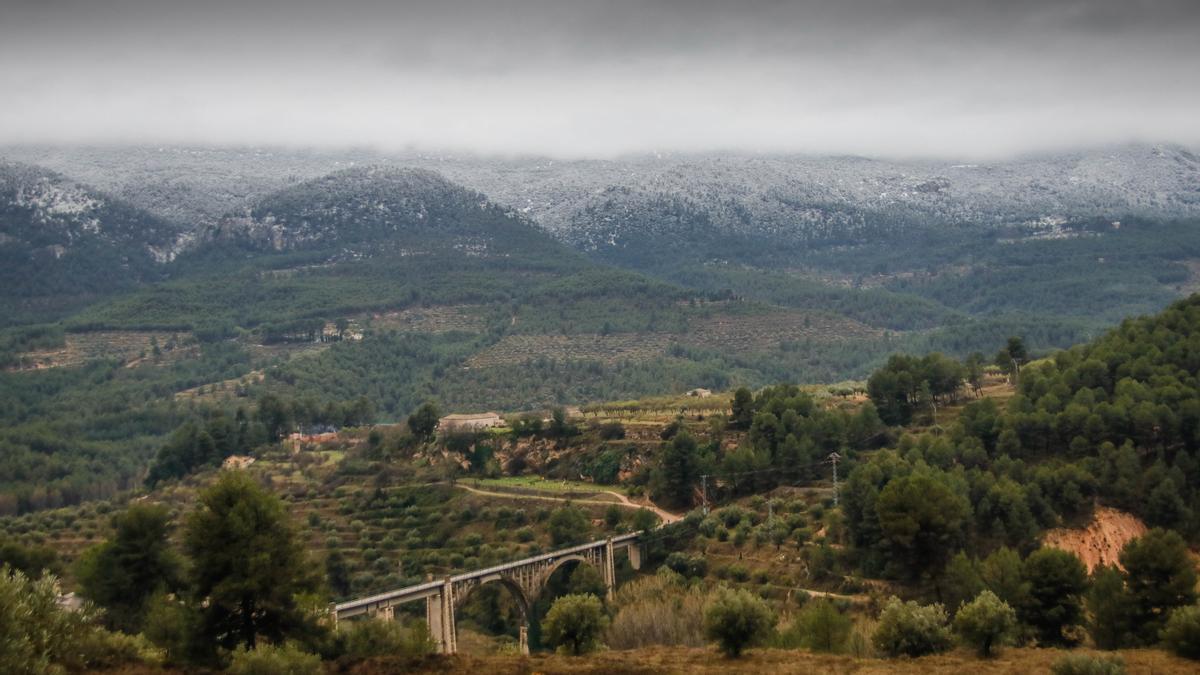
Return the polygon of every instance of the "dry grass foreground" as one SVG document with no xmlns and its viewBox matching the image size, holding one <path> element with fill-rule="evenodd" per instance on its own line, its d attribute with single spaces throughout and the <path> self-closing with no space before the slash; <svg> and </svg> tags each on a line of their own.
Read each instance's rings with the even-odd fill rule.
<svg viewBox="0 0 1200 675">
<path fill-rule="evenodd" d="M 420 661 L 383 659 L 359 664 L 344 671 L 356 675 L 392 675 L 400 673 L 430 673 L 486 675 L 530 675 L 534 674 L 607 675 L 677 673 L 751 673 L 758 675 L 769 673 L 850 673 L 866 675 L 882 673 L 918 673 L 922 675 L 981 673 L 1048 673 L 1053 663 L 1068 651 L 1055 649 L 1005 649 L 995 659 L 981 660 L 964 650 L 916 659 L 874 659 L 786 650 L 753 650 L 739 660 L 724 659 L 711 649 L 662 647 L 625 651 L 607 651 L 583 657 L 554 655 L 473 657 L 469 656 L 429 657 Z M 1197 673 L 1197 663 L 1174 657 L 1160 650 L 1124 650 L 1119 653 L 1125 662 L 1128 673 Z"/>
</svg>

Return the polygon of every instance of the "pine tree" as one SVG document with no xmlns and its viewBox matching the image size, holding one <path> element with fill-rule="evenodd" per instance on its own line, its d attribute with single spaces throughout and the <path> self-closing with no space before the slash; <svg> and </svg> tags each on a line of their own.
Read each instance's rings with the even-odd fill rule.
<svg viewBox="0 0 1200 675">
<path fill-rule="evenodd" d="M 690 434 L 685 431 L 677 434 L 664 448 L 660 465 L 660 474 L 661 494 L 665 501 L 672 506 L 683 506 L 691 504 L 699 472 L 699 463 L 697 455 L 697 444 Z"/>
<path fill-rule="evenodd" d="M 283 503 L 260 486 L 246 472 L 225 472 L 218 481 L 199 496 L 199 507 L 188 517 L 184 534 L 184 548 L 191 561 L 191 588 L 201 612 L 201 633 L 207 644 L 229 649 L 242 645 L 252 648 L 262 639 L 273 643 L 308 634 L 313 630 L 312 616 L 302 607 L 302 595 L 317 593 L 319 583 L 302 545 L 288 521 Z"/>
<path fill-rule="evenodd" d="M 112 626 L 130 633 L 141 629 L 147 600 L 157 592 L 176 590 L 180 584 L 180 563 L 169 545 L 170 517 L 165 507 L 145 504 L 135 504 L 113 518 L 114 533 L 113 538 L 87 551 L 79 562 L 77 571 L 83 595 L 105 609 L 107 622 Z"/>
<path fill-rule="evenodd" d="M 1086 597 L 1086 603 L 1090 618 L 1088 625 L 1088 630 L 1097 646 L 1102 649 L 1118 649 L 1131 643 L 1129 618 L 1130 604 L 1122 573 L 1117 567 L 1107 566 L 1098 567 L 1092 574 L 1091 586 Z"/>
<path fill-rule="evenodd" d="M 1177 532 L 1155 528 L 1126 544 L 1119 557 L 1121 564 L 1126 570 L 1125 579 L 1129 595 L 1130 608 L 1129 615 L 1135 638 L 1144 644 L 1152 644 L 1157 641 L 1159 632 L 1171 610 L 1195 603 L 1197 599 L 1197 574 L 1186 544 Z"/>
</svg>

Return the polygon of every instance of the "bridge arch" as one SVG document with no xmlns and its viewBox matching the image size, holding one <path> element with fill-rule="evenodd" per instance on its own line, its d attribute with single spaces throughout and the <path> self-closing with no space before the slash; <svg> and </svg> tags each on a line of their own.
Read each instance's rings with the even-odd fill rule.
<svg viewBox="0 0 1200 675">
<path fill-rule="evenodd" d="M 605 571 L 601 566 L 597 565 L 595 561 L 581 555 L 568 555 L 557 559 L 551 565 L 541 572 L 535 585 L 536 593 L 534 597 L 530 598 L 533 602 L 537 601 L 545 590 L 552 576 L 563 567 L 570 563 L 575 563 L 589 565 L 604 577 Z"/>
<path fill-rule="evenodd" d="M 533 600 L 516 580 L 504 575 L 495 575 L 490 577 L 482 578 L 465 588 L 463 592 L 454 594 L 453 599 L 454 611 L 450 613 L 449 620 L 455 624 L 450 627 L 450 633 L 457 636 L 457 613 L 466 603 L 476 591 L 486 586 L 497 585 L 506 589 L 517 604 L 521 620 L 518 637 L 520 653 L 529 654 L 528 640 L 530 624 L 533 616 Z"/>
<path fill-rule="evenodd" d="M 542 594 L 552 575 L 567 564 L 587 563 L 599 571 L 605 585 L 607 594 L 611 599 L 616 580 L 614 554 L 617 550 L 626 552 L 633 570 L 639 569 L 641 561 L 640 540 L 646 532 L 633 532 L 574 546 L 437 580 L 428 574 L 425 582 L 402 588 L 337 604 L 329 607 L 335 622 L 360 616 L 381 614 L 386 619 L 391 619 L 395 605 L 421 601 L 426 604 L 426 617 L 430 632 L 441 653 L 456 653 L 455 611 L 478 586 L 499 582 L 515 598 L 524 620 L 520 634 L 522 651 L 528 653 L 528 629 L 534 604 Z"/>
</svg>

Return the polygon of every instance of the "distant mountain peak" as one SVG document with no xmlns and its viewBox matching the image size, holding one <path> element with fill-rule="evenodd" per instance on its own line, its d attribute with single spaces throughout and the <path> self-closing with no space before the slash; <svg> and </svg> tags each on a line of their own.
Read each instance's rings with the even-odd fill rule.
<svg viewBox="0 0 1200 675">
<path fill-rule="evenodd" d="M 327 248 L 353 251 L 355 255 L 375 255 L 388 252 L 410 255 L 434 248 L 455 248 L 476 255 L 488 255 L 490 242 L 507 235 L 540 236 L 535 226 L 514 212 L 495 205 L 483 195 L 446 179 L 441 174 L 425 169 L 370 165 L 342 169 L 296 184 L 263 197 L 242 212 L 224 217 L 207 239 L 233 241 L 254 249 L 275 251 Z"/>
<path fill-rule="evenodd" d="M 171 260 L 179 252 L 180 228 L 162 219 L 48 169 L 28 164 L 0 162 L 0 255 L 5 263 L 0 268 L 0 282 L 14 297 L 91 293 L 158 276 L 158 264 Z"/>
</svg>

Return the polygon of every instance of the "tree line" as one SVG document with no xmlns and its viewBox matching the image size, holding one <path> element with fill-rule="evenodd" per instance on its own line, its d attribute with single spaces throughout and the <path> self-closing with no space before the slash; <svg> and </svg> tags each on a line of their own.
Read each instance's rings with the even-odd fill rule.
<svg viewBox="0 0 1200 675">
<path fill-rule="evenodd" d="M 375 408 L 369 399 L 361 397 L 348 401 L 319 403 L 314 398 L 287 399 L 266 392 L 258 398 L 251 413 L 244 407 L 239 407 L 232 417 L 222 408 L 212 408 L 183 423 L 160 448 L 148 472 L 146 483 L 151 487 L 164 480 L 185 476 L 202 467 L 219 465 L 228 456 L 249 454 L 255 447 L 276 442 L 294 430 L 333 429 L 366 424 L 374 420 Z"/>
<path fill-rule="evenodd" d="M 838 452 L 850 459 L 856 452 L 880 446 L 887 440 L 886 428 L 871 403 L 854 412 L 828 408 L 792 384 L 764 388 L 757 395 L 742 387 L 735 392 L 730 416 L 727 420 L 719 416 L 710 418 L 710 440 L 702 445 L 678 423 L 664 430 L 665 442 L 650 480 L 654 497 L 671 508 L 695 505 L 702 475 L 712 476 L 707 485 L 709 499 L 762 491 L 778 485 L 814 479 L 824 474 L 822 463 L 831 452 Z M 724 449 L 722 444 L 725 429 L 746 432 L 744 440 L 734 449 Z"/>
</svg>

